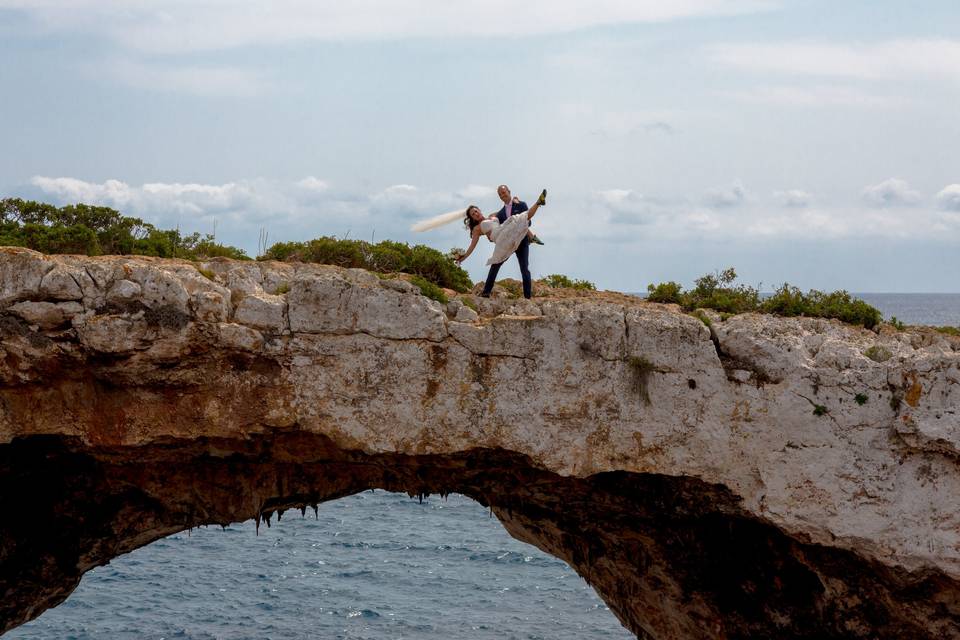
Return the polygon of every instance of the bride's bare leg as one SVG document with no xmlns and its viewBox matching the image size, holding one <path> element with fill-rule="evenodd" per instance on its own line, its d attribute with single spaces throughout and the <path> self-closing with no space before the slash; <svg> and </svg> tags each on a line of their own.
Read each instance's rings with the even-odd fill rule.
<svg viewBox="0 0 960 640">
<path fill-rule="evenodd" d="M 527 211 L 528 220 L 534 216 L 541 206 L 545 205 L 546 190 L 543 190 L 538 199 Z"/>
</svg>

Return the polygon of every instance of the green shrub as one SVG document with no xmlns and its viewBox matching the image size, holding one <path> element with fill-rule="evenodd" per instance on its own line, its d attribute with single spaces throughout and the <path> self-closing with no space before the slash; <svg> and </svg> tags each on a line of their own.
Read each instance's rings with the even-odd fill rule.
<svg viewBox="0 0 960 640">
<path fill-rule="evenodd" d="M 214 242 L 210 239 L 206 239 L 197 243 L 192 249 L 192 253 L 198 258 L 203 258 L 224 257 L 236 260 L 249 260 L 251 259 L 244 251 L 239 248 Z"/>
<path fill-rule="evenodd" d="M 862 393 L 855 394 L 855 402 L 859 405 L 864 405 L 868 400 L 868 396 Z"/>
<path fill-rule="evenodd" d="M 898 320 L 896 316 L 891 316 L 889 323 L 892 327 L 899 331 L 903 331 L 906 327 L 906 326 L 902 321 Z"/>
<path fill-rule="evenodd" d="M 468 296 L 464 296 L 459 298 L 465 306 L 469 308 L 475 312 L 479 312 L 478 306 L 473 298 Z"/>
<path fill-rule="evenodd" d="M 47 254 L 68 254 L 101 255 L 102 251 L 97 237 L 93 230 L 81 225 L 61 226 L 47 226 L 28 222 L 19 229 L 19 243 L 16 236 L 11 239 L 16 246 L 24 246 Z"/>
<path fill-rule="evenodd" d="M 707 308 L 729 313 L 736 314 L 756 310 L 759 304 L 759 289 L 743 285 L 732 286 L 738 275 L 732 267 L 718 274 L 707 274 L 695 280 L 695 288 L 685 294 L 684 306 L 691 310 L 697 308 Z"/>
<path fill-rule="evenodd" d="M 657 285 L 649 284 L 647 288 L 648 291 L 647 300 L 653 302 L 662 303 L 683 304 L 681 285 L 670 280 L 669 282 L 661 283 Z"/>
<path fill-rule="evenodd" d="M 286 261 L 291 260 L 304 260 L 307 253 L 307 244 L 304 242 L 283 242 L 281 243 L 276 243 L 269 248 L 259 259 L 264 260 Z"/>
<path fill-rule="evenodd" d="M 960 336 L 960 327 L 946 326 L 942 326 L 940 327 L 935 327 L 935 330 L 939 332 L 947 335 L 956 336 Z"/>
<path fill-rule="evenodd" d="M 701 310 L 697 309 L 690 313 L 691 316 L 695 317 L 701 321 L 708 328 L 712 326 L 712 322 L 708 316 Z"/>
<path fill-rule="evenodd" d="M 881 322 L 882 316 L 876 308 L 842 290 L 829 293 L 814 290 L 804 293 L 798 288 L 785 283 L 766 299 L 761 299 L 758 288 L 734 284 L 737 277 L 735 270 L 731 268 L 722 272 L 705 275 L 695 281 L 695 288 L 685 292 L 680 285 L 672 281 L 648 286 L 647 301 L 679 304 L 687 313 L 698 308 L 711 309 L 721 312 L 721 316 L 756 311 L 789 317 L 798 316 L 832 318 L 871 329 Z"/>
<path fill-rule="evenodd" d="M 369 260 L 370 268 L 374 270 L 386 273 L 392 273 L 403 272 L 407 270 L 409 266 L 409 249 L 406 244 L 390 241 L 383 241 L 375 245 L 372 245 L 369 250 Z"/>
<path fill-rule="evenodd" d="M 422 294 L 427 297 L 443 304 L 448 304 L 448 299 L 442 288 L 420 276 L 414 276 L 410 278 L 410 282 L 419 288 Z"/>
<path fill-rule="evenodd" d="M 813 415 L 817 416 L 821 416 L 825 415 L 830 412 L 825 405 L 814 404 Z"/>
<path fill-rule="evenodd" d="M 326 236 L 305 242 L 280 242 L 270 247 L 262 256 L 261 260 L 271 260 L 313 262 L 320 264 L 331 264 L 347 268 L 359 268 L 382 273 L 407 273 L 418 276 L 438 286 L 464 293 L 473 286 L 469 274 L 458 266 L 452 259 L 433 248 L 422 245 L 411 247 L 404 243 L 387 240 L 374 244 L 360 240 L 342 240 Z"/>
<path fill-rule="evenodd" d="M 580 279 L 572 280 L 567 276 L 562 274 L 550 274 L 539 281 L 552 288 L 560 288 L 595 291 L 596 287 L 592 282 Z"/>
<path fill-rule="evenodd" d="M 497 285 L 507 292 L 508 296 L 513 299 L 517 299 L 523 296 L 522 282 L 512 279 L 506 279 L 499 282 Z"/>
<path fill-rule="evenodd" d="M 45 253 L 68 253 L 92 255 L 145 255 L 168 258 L 176 257 L 194 260 L 203 257 L 225 256 L 237 259 L 249 259 L 242 250 L 215 242 L 212 236 L 195 233 L 184 236 L 177 230 L 162 230 L 140 219 L 124 216 L 113 208 L 80 204 L 61 207 L 17 198 L 0 199 L 0 245 L 23 246 Z"/>
<path fill-rule="evenodd" d="M 452 289 L 461 293 L 469 290 L 473 284 L 466 271 L 460 268 L 451 258 L 432 248 L 422 245 L 411 247 L 404 243 L 387 241 L 374 244 L 359 240 L 339 239 L 331 237 L 321 237 L 307 242 L 276 243 L 269 248 L 260 259 L 265 260 L 298 261 L 335 265 L 346 268 L 362 268 L 381 273 L 407 273 L 418 276 L 440 287 Z"/>
</svg>

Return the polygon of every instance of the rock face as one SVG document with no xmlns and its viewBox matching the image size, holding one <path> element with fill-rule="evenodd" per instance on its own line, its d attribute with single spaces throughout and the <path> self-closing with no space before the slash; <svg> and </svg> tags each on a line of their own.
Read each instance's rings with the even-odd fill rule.
<svg viewBox="0 0 960 640">
<path fill-rule="evenodd" d="M 150 258 L 50 256 L 4 247 L 0 251 L 0 582 L 0 632 L 27 621 L 67 597 L 84 572 L 134 548 L 188 527 L 256 518 L 268 522 L 285 508 L 302 507 L 375 487 L 415 494 L 461 492 L 489 506 L 511 534 L 565 560 L 593 585 L 626 627 L 642 638 L 960 637 L 960 341 L 932 332 L 871 332 L 830 321 L 745 315 L 705 324 L 672 308 L 613 294 L 478 301 L 479 316 L 462 303 L 442 305 L 420 295 L 417 289 L 361 271 L 313 265 L 218 261 L 202 264 Z"/>
</svg>

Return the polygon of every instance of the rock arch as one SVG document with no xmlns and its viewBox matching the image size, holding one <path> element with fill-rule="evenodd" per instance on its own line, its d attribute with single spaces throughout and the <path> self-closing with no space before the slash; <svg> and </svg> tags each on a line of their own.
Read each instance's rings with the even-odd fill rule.
<svg viewBox="0 0 960 640">
<path fill-rule="evenodd" d="M 959 488 L 955 407 L 960 399 L 957 343 L 939 335 L 883 336 L 822 321 L 740 317 L 706 326 L 672 309 L 610 294 L 480 303 L 480 319 L 428 300 L 405 283 L 327 267 L 216 261 L 202 266 L 211 279 L 190 263 L 146 259 L 47 257 L 20 249 L 0 254 L 0 574 L 0 630 L 20 624 L 67 597 L 86 570 L 171 533 L 194 526 L 269 517 L 283 507 L 304 507 L 373 487 L 416 494 L 460 492 L 488 506 L 511 534 L 567 561 L 594 587 L 624 624 L 640 637 L 931 637 L 960 636 L 960 555 L 954 498 Z M 865 347 L 881 342 L 899 358 L 883 364 L 861 356 Z M 861 390 L 874 396 L 866 405 L 843 401 Z M 830 412 L 813 414 L 810 397 Z"/>
</svg>

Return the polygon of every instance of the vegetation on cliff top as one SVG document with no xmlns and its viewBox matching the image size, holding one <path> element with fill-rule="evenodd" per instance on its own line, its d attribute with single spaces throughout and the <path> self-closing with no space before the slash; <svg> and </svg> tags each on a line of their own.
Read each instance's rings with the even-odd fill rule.
<svg viewBox="0 0 960 640">
<path fill-rule="evenodd" d="M 457 265 L 452 257 L 425 245 L 410 246 L 405 243 L 386 240 L 375 244 L 359 240 L 339 239 L 331 237 L 321 237 L 310 241 L 276 243 L 269 248 L 260 259 L 264 260 L 297 261 L 335 265 L 347 268 L 360 268 L 383 273 L 409 273 L 437 286 L 461 292 L 467 292 L 473 285 L 468 273 Z"/>
<path fill-rule="evenodd" d="M 738 275 L 732 267 L 722 272 L 705 275 L 697 279 L 693 289 L 686 291 L 676 282 L 667 282 L 648 286 L 648 301 L 679 304 L 685 311 L 691 312 L 697 309 L 713 309 L 723 313 L 737 314 L 752 311 L 791 317 L 800 316 L 838 319 L 870 329 L 882 322 L 882 316 L 879 310 L 843 290 L 828 293 L 816 290 L 804 293 L 798 288 L 785 283 L 767 298 L 761 298 L 758 288 L 742 284 L 734 284 Z"/>
<path fill-rule="evenodd" d="M 251 259 L 240 249 L 215 242 L 213 236 L 196 234 L 182 235 L 178 229 L 170 230 L 159 229 L 141 219 L 125 216 L 112 208 L 82 204 L 59 207 L 49 204 L 15 198 L 0 199 L 0 245 L 24 247 L 51 254 L 118 255 L 142 255 L 169 258 L 180 258 L 193 260 L 220 256 L 243 260 Z"/>
</svg>

